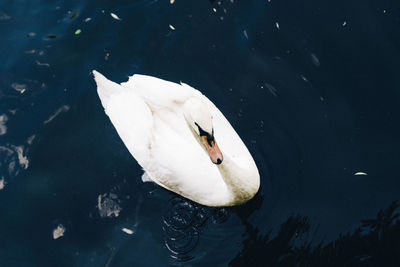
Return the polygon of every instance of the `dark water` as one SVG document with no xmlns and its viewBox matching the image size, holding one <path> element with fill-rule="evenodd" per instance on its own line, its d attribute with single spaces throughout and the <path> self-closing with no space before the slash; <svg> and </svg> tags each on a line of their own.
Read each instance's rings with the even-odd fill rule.
<svg viewBox="0 0 400 267">
<path fill-rule="evenodd" d="M 358 266 L 400 266 L 400 226 L 396 201 L 400 198 L 399 162 L 400 158 L 400 5 L 398 1 L 372 0 L 307 1 L 177 0 L 171 5 L 168 0 L 90 1 L 1 0 L 0 9 L 0 266 Z M 230 121 L 247 145 L 255 159 L 261 175 L 261 189 L 255 198 L 241 207 L 218 209 L 203 207 L 153 185 L 141 182 L 141 169 L 126 149 L 102 109 L 90 72 L 94 68 L 120 83 L 135 73 L 146 74 L 178 82 L 183 81 L 199 89 L 215 103 Z M 52 236 L 57 227 L 64 232 L 62 237 Z M 133 234 L 124 233 L 123 228 L 132 230 Z"/>
</svg>

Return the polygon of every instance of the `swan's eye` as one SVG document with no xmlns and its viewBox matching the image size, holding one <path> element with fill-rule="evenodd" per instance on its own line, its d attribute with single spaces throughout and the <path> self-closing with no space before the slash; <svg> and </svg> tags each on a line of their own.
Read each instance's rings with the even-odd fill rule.
<svg viewBox="0 0 400 267">
<path fill-rule="evenodd" d="M 200 136 L 206 136 L 209 134 L 205 131 L 195 122 L 195 124 L 198 128 Z"/>
<path fill-rule="evenodd" d="M 207 141 L 210 146 L 212 146 L 212 142 L 214 141 L 214 137 L 213 133 L 214 131 L 212 128 L 212 134 L 210 134 L 202 129 L 195 121 L 195 124 L 198 128 L 200 136 L 205 136 L 207 137 Z"/>
<path fill-rule="evenodd" d="M 209 146 L 213 146 L 214 138 L 214 136 L 212 135 L 207 134 L 207 144 L 208 142 Z"/>
</svg>

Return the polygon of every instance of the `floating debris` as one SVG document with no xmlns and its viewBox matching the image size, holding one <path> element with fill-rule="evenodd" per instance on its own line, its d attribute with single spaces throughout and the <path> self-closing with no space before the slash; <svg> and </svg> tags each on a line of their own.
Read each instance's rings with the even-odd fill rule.
<svg viewBox="0 0 400 267">
<path fill-rule="evenodd" d="M 54 35 L 48 35 L 47 38 L 50 39 L 54 39 L 58 36 Z"/>
<path fill-rule="evenodd" d="M 243 33 L 246 39 L 250 39 L 248 37 L 247 31 L 245 30 L 243 30 Z"/>
<path fill-rule="evenodd" d="M 6 123 L 8 119 L 7 115 L 5 114 L 1 115 L 0 116 L 0 136 L 6 134 L 7 130 Z"/>
<path fill-rule="evenodd" d="M 92 19 L 89 17 L 85 19 L 84 22 L 88 22 Z"/>
<path fill-rule="evenodd" d="M 25 51 L 26 54 L 33 54 L 37 51 L 34 49 L 30 50 Z"/>
<path fill-rule="evenodd" d="M 105 57 L 103 58 L 106 60 L 108 60 L 109 59 L 110 53 L 106 53 Z"/>
<path fill-rule="evenodd" d="M 57 239 L 63 236 L 64 236 L 65 231 L 66 231 L 65 227 L 61 224 L 59 224 L 53 231 L 53 239 Z"/>
<path fill-rule="evenodd" d="M 29 161 L 27 157 L 23 155 L 24 149 L 25 148 L 21 145 L 22 146 L 14 146 L 14 150 L 17 152 L 18 160 L 18 161 L 20 165 L 23 169 L 27 169 L 29 166 Z"/>
<path fill-rule="evenodd" d="M 33 135 L 29 137 L 28 137 L 26 141 L 30 146 L 32 144 L 34 139 L 35 139 L 35 137 L 37 136 Z"/>
<path fill-rule="evenodd" d="M 346 26 L 347 24 L 347 22 L 345 20 L 342 25 L 342 26 Z"/>
<path fill-rule="evenodd" d="M 13 83 L 12 82 L 11 87 L 17 91 L 22 94 L 23 93 L 24 93 L 26 89 L 26 85 L 25 84 Z"/>
<path fill-rule="evenodd" d="M 78 35 L 82 32 L 81 29 L 77 29 L 75 32 L 75 35 Z"/>
<path fill-rule="evenodd" d="M 364 176 L 369 175 L 367 173 L 363 172 L 357 172 L 353 175 L 358 176 L 362 176 L 363 175 Z"/>
<path fill-rule="evenodd" d="M 0 146 L 0 167 L 2 167 L 2 170 L 6 170 L 8 165 L 8 175 L 11 177 L 18 175 L 21 170 L 23 170 L 27 169 L 29 165 L 29 161 L 27 157 L 25 156 L 24 155 L 24 146 L 22 145 L 19 146 L 9 145 L 6 144 L 5 146 Z M 3 177 L 7 178 L 7 176 Z M 6 175 L 5 172 L 4 175 Z"/>
<path fill-rule="evenodd" d="M 306 81 L 304 82 L 309 82 L 309 81 L 305 76 L 301 74 L 300 76 L 302 80 Z"/>
<path fill-rule="evenodd" d="M 174 4 L 175 0 L 170 0 L 170 4 Z"/>
<path fill-rule="evenodd" d="M 42 63 L 37 60 L 35 61 L 37 65 L 42 66 L 50 67 L 50 64 L 48 63 Z"/>
<path fill-rule="evenodd" d="M 31 32 L 27 34 L 26 37 L 27 38 L 33 37 L 37 35 L 36 34 L 35 32 Z"/>
<path fill-rule="evenodd" d="M 3 176 L 0 180 L 0 190 L 4 189 L 6 182 L 5 183 L 4 178 Z"/>
<path fill-rule="evenodd" d="M 265 83 L 265 85 L 266 87 L 273 96 L 277 97 L 277 89 L 273 86 L 271 84 Z"/>
<path fill-rule="evenodd" d="M 312 61 L 316 67 L 319 67 L 320 66 L 320 62 L 317 56 L 315 55 L 317 54 L 312 53 L 311 56 Z"/>
<path fill-rule="evenodd" d="M 278 30 L 280 29 L 280 26 L 278 22 L 276 22 L 275 25 Z"/>
<path fill-rule="evenodd" d="M 173 25 L 169 24 L 169 28 L 172 30 L 175 30 L 175 27 Z"/>
<path fill-rule="evenodd" d="M 121 230 L 126 233 L 130 235 L 131 235 L 135 232 L 133 230 L 126 228 L 122 228 Z"/>
<path fill-rule="evenodd" d="M 216 12 L 217 12 L 216 8 L 213 8 L 213 11 Z"/>
<path fill-rule="evenodd" d="M 116 15 L 117 14 L 111 13 L 109 14 L 113 17 L 111 18 L 113 18 L 120 21 L 123 20 Z"/>
<path fill-rule="evenodd" d="M 61 113 L 64 112 L 68 111 L 70 108 L 70 106 L 66 105 L 64 105 L 61 107 L 53 114 L 46 120 L 42 123 L 46 124 L 50 122 Z"/>
<path fill-rule="evenodd" d="M 100 217 L 104 218 L 107 217 L 118 217 L 121 210 L 121 208 L 119 205 L 119 201 L 117 195 L 112 193 L 106 193 L 98 196 L 98 202 L 97 206 L 99 213 Z"/>
</svg>

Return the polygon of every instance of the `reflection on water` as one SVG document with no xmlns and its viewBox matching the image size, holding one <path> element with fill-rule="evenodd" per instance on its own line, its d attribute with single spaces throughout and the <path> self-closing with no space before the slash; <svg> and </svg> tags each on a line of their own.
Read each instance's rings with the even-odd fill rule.
<svg viewBox="0 0 400 267">
<path fill-rule="evenodd" d="M 280 231 L 275 237 L 271 237 L 270 234 L 263 235 L 258 232 L 260 231 L 249 224 L 246 225 L 248 237 L 243 242 L 243 250 L 230 262 L 230 266 L 347 266 L 400 266 L 400 257 L 398 256 L 400 245 L 400 215 L 399 204 L 393 201 L 390 206 L 385 209 L 379 211 L 375 219 L 363 220 L 358 228 L 351 233 L 345 233 L 340 235 L 338 239 L 324 245 L 321 244 L 314 246 L 312 241 L 308 237 L 301 239 L 310 232 L 311 227 L 307 217 L 298 215 L 290 217 L 280 226 Z M 301 242 L 295 242 L 299 238 Z"/>
</svg>

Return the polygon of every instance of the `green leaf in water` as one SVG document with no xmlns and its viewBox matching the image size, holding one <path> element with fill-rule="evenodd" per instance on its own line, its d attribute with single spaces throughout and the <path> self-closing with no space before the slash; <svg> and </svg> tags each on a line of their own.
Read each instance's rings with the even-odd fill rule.
<svg viewBox="0 0 400 267">
<path fill-rule="evenodd" d="M 75 32 L 75 35 L 79 35 L 81 33 L 81 29 L 77 29 Z"/>
</svg>

